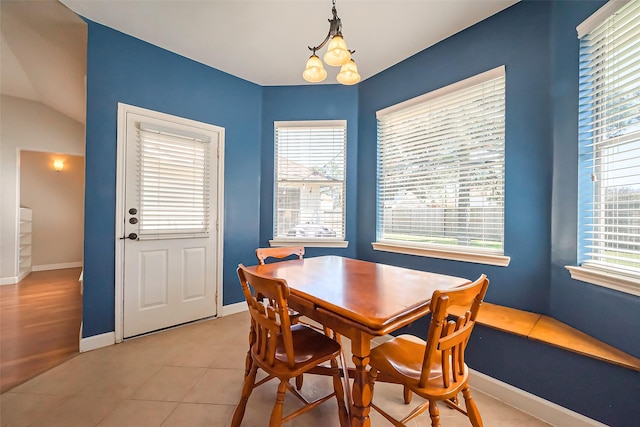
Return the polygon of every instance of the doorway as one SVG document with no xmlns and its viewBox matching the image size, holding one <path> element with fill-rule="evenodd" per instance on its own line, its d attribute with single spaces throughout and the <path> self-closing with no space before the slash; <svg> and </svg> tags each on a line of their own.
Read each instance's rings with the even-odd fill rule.
<svg viewBox="0 0 640 427">
<path fill-rule="evenodd" d="M 219 309 L 222 278 L 222 238 L 223 162 L 224 128 L 119 103 L 118 120 L 118 149 L 116 229 L 116 341 L 216 315 Z"/>
<path fill-rule="evenodd" d="M 19 187 L 21 220 L 19 226 L 19 267 L 21 275 L 33 271 L 43 271 L 82 267 L 84 231 L 84 157 L 75 155 L 38 151 L 20 150 Z"/>
</svg>

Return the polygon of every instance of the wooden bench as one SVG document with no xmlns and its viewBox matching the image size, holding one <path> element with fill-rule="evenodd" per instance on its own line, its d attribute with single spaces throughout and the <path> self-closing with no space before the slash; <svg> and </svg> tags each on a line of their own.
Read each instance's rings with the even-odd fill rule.
<svg viewBox="0 0 640 427">
<path fill-rule="evenodd" d="M 521 336 L 603 361 L 614 364 L 640 372 L 640 360 L 616 348 L 602 342 L 582 332 L 548 316 L 484 302 L 481 307 L 477 319 L 479 324 L 505 332 Z M 454 313 L 458 315 L 463 313 Z"/>
</svg>

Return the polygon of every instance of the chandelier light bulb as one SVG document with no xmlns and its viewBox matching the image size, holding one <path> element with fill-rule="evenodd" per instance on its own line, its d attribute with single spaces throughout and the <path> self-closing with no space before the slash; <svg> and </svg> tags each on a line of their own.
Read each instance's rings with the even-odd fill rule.
<svg viewBox="0 0 640 427">
<path fill-rule="evenodd" d="M 333 37 L 329 43 L 327 50 L 324 56 L 324 61 L 327 65 L 334 66 L 341 66 L 347 64 L 351 58 L 351 55 L 344 40 L 342 36 L 338 34 Z"/>
<path fill-rule="evenodd" d="M 352 85 L 357 83 L 360 81 L 361 77 L 358 72 L 357 67 L 354 60 L 350 59 L 346 64 L 342 66 L 340 71 L 337 76 L 337 81 L 344 85 Z"/>
<path fill-rule="evenodd" d="M 303 78 L 307 81 L 312 83 L 316 83 L 321 82 L 327 77 L 327 71 L 323 67 L 323 65 L 320 59 L 317 55 L 314 54 L 308 59 L 305 70 L 303 72 Z"/>
</svg>

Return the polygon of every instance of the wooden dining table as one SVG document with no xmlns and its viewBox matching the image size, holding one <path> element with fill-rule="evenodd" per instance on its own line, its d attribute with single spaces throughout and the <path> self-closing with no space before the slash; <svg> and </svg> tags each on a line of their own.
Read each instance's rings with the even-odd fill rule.
<svg viewBox="0 0 640 427">
<path fill-rule="evenodd" d="M 336 256 L 321 256 L 248 267 L 249 271 L 265 277 L 285 279 L 290 289 L 289 306 L 302 314 L 350 339 L 353 363 L 355 367 L 353 374 L 352 402 L 349 413 L 352 427 L 370 426 L 369 416 L 372 391 L 368 383 L 366 370 L 369 360 L 372 338 L 388 334 L 428 314 L 431 297 L 436 289 L 450 289 L 469 283 L 468 279 Z"/>
</svg>

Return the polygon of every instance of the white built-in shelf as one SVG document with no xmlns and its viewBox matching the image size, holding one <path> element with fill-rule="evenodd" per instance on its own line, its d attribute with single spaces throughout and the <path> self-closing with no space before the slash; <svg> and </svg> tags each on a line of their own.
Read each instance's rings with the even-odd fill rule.
<svg viewBox="0 0 640 427">
<path fill-rule="evenodd" d="M 30 273 L 32 268 L 32 209 L 21 206 L 20 211 L 19 249 L 19 273 L 21 279 Z"/>
</svg>

